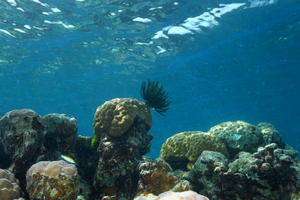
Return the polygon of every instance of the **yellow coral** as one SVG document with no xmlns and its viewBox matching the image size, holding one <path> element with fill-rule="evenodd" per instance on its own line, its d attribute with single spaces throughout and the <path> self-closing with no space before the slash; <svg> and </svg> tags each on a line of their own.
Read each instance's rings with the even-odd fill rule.
<svg viewBox="0 0 300 200">
<path fill-rule="evenodd" d="M 199 131 L 193 131 L 191 132 L 185 132 L 179 133 L 167 139 L 165 143 L 162 146 L 160 154 L 160 157 L 168 161 L 174 161 L 179 160 L 177 161 L 188 159 L 190 162 L 188 167 L 192 166 L 204 150 L 215 151 L 219 152 L 229 158 L 229 154 L 227 148 L 223 142 L 215 136 L 211 135 L 211 134 Z"/>
<path fill-rule="evenodd" d="M 139 117 L 139 119 L 148 125 L 150 130 L 152 126 L 152 120 L 151 113 L 148 106 L 145 103 L 132 98 L 117 98 L 106 102 L 102 105 L 98 107 L 94 117 L 94 122 L 93 126 L 94 130 L 94 135 L 100 135 L 104 132 L 110 136 L 116 137 L 120 137 L 124 132 L 126 132 L 133 123 L 136 117 Z"/>
</svg>

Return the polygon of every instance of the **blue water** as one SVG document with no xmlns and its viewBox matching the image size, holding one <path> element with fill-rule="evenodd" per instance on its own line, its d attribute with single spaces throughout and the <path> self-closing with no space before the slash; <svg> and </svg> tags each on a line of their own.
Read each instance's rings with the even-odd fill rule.
<svg viewBox="0 0 300 200">
<path fill-rule="evenodd" d="M 141 82 L 148 79 L 160 81 L 169 93 L 172 104 L 164 117 L 152 110 L 153 126 L 150 131 L 154 136 L 149 156 L 158 157 L 161 145 L 168 137 L 183 131 L 208 131 L 212 126 L 228 121 L 242 120 L 255 125 L 261 122 L 272 123 L 283 137 L 284 141 L 299 151 L 300 115 L 300 5 L 297 0 L 231 1 L 227 0 L 203 1 L 188 0 L 176 1 L 141 1 L 137 0 L 119 1 L 114 0 L 108 1 L 40 0 L 22 2 L 4 1 L 0 2 L 0 86 L 0 117 L 11 110 L 26 108 L 32 109 L 42 116 L 51 113 L 62 113 L 76 118 L 79 126 L 78 135 L 93 136 L 92 126 L 94 114 L 98 106 L 113 98 L 131 97 L 142 100 L 139 93 Z M 217 24 L 212 24 L 208 27 L 200 26 L 201 31 L 189 29 L 182 25 L 186 19 L 199 16 L 216 8 L 222 8 L 233 3 L 241 3 L 242 5 L 225 13 L 220 17 L 215 17 Z M 168 34 L 168 26 L 185 28 L 192 33 L 186 34 Z M 168 38 L 153 39 L 155 33 L 162 30 Z M 152 20 L 148 23 L 132 21 L 137 17 Z M 159 53 L 160 47 L 166 51 Z"/>
</svg>

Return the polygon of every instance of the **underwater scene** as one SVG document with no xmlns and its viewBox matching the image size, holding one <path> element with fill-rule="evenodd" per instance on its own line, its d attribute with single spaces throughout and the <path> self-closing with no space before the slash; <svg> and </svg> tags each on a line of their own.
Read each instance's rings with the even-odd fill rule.
<svg viewBox="0 0 300 200">
<path fill-rule="evenodd" d="M 0 182 L 0 200 L 206 200 L 300 200 L 300 163 L 298 154 L 300 134 L 300 2 L 295 0 L 66 0 L 0 0 L 0 7 Z"/>
</svg>

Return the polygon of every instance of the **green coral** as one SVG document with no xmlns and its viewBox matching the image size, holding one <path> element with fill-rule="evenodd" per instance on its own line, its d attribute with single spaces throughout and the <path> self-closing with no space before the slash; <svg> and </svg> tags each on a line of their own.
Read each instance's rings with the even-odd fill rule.
<svg viewBox="0 0 300 200">
<path fill-rule="evenodd" d="M 79 136 L 77 137 L 76 146 L 86 147 L 84 148 L 91 150 L 92 149 L 91 145 L 89 145 L 85 142 L 85 138 L 81 136 Z"/>
<path fill-rule="evenodd" d="M 96 135 L 94 135 L 92 140 L 91 145 L 92 148 L 96 148 L 99 144 L 100 136 Z"/>
<path fill-rule="evenodd" d="M 163 112 L 165 112 L 169 109 L 168 106 L 170 105 L 171 101 L 168 100 L 168 91 L 167 94 L 165 88 L 164 90 L 162 85 L 159 86 L 159 82 L 157 81 L 155 81 L 151 82 L 148 78 L 148 85 L 146 89 L 146 83 L 145 81 L 143 82 L 142 83 L 140 91 L 141 97 L 147 102 L 145 102 L 149 107 L 154 109 L 157 112 L 162 115 L 164 115 Z"/>
</svg>

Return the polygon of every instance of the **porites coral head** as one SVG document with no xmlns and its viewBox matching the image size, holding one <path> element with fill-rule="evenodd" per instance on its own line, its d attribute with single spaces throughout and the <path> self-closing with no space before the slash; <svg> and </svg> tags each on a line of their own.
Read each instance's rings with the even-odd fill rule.
<svg viewBox="0 0 300 200">
<path fill-rule="evenodd" d="M 158 196 L 160 200 L 209 200 L 208 198 L 193 191 L 177 192 L 168 191 L 163 193 Z"/>
<path fill-rule="evenodd" d="M 156 196 L 152 194 L 148 194 L 144 196 L 140 196 L 134 199 L 135 200 L 209 200 L 208 198 L 193 191 L 175 192 L 170 191 L 162 193 L 160 195 Z"/>
</svg>

